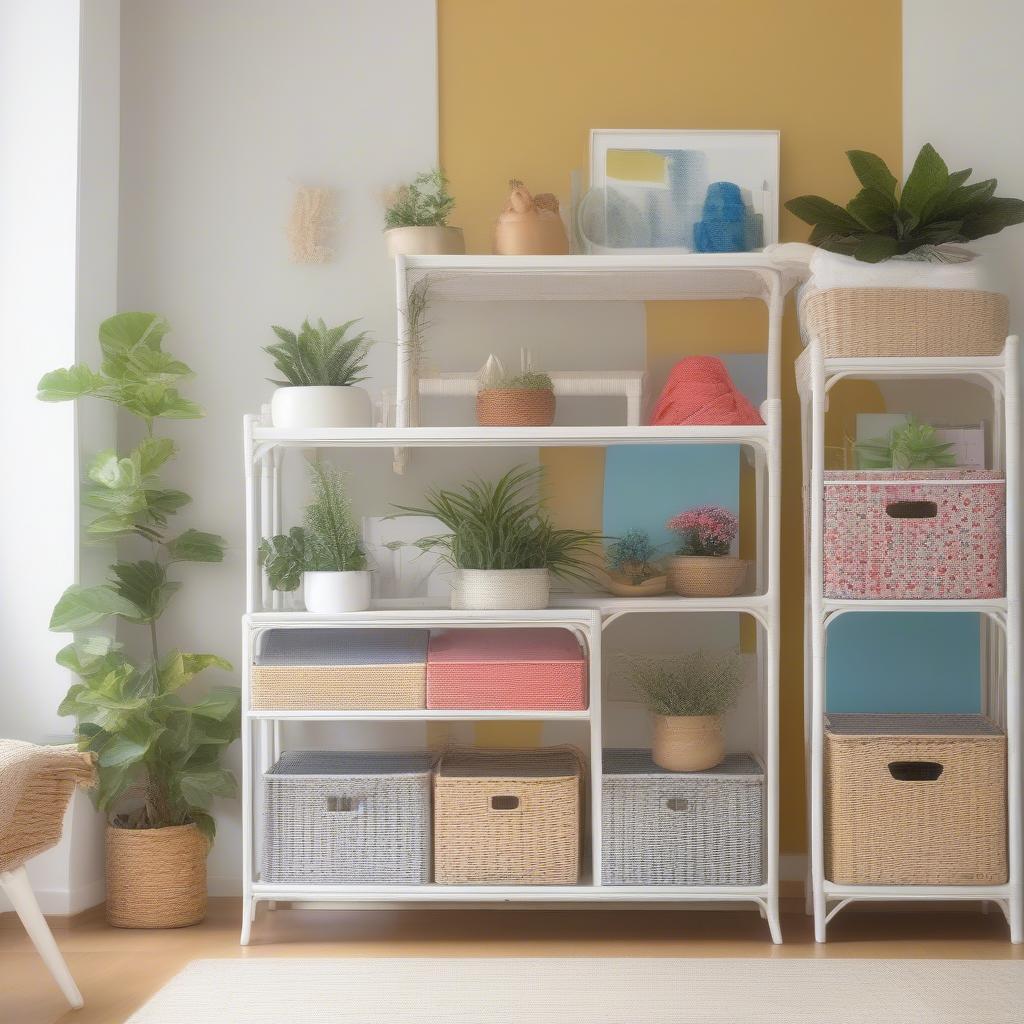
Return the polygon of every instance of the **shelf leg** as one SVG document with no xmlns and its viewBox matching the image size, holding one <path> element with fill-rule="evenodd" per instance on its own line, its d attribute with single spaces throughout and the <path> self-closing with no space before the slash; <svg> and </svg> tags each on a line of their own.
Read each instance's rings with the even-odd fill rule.
<svg viewBox="0 0 1024 1024">
<path fill-rule="evenodd" d="M 243 898 L 241 933 L 239 944 L 246 947 L 250 944 L 252 925 L 255 914 L 255 902 L 250 895 Z"/>
<path fill-rule="evenodd" d="M 1010 931 L 1010 941 L 1014 944 L 1020 944 L 1024 939 L 1024 900 L 1018 888 L 1010 897 L 1008 901 L 1009 912 L 1008 916 Z"/>
<path fill-rule="evenodd" d="M 767 919 L 770 931 L 772 942 L 775 944 L 782 944 L 782 934 L 778 895 L 774 893 L 767 898 Z"/>
</svg>

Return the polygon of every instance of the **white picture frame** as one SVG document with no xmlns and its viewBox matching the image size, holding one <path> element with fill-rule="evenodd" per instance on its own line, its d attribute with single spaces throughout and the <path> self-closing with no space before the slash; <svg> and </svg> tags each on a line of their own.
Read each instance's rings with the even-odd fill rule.
<svg viewBox="0 0 1024 1024">
<path fill-rule="evenodd" d="M 588 239 L 582 224 L 586 252 L 684 253 L 689 252 L 758 251 L 778 241 L 780 133 L 776 130 L 711 130 L 592 129 L 590 135 L 590 194 L 604 197 L 604 238 Z M 742 249 L 708 248 L 723 243 L 705 228 L 696 228 L 710 184 L 720 182 L 735 185 L 743 197 L 747 226 Z M 619 150 L 650 151 L 656 156 L 679 152 L 679 161 L 675 163 L 676 181 L 619 181 L 608 176 L 609 154 Z M 606 207 L 612 194 L 619 209 L 613 215 Z M 592 201 L 582 214 L 594 214 L 595 206 Z M 701 230 L 704 248 L 695 240 L 696 231 Z M 666 180 L 674 169 L 666 162 Z M 639 241 L 638 246 L 622 242 Z M 596 211 L 602 215 L 600 200 Z"/>
</svg>

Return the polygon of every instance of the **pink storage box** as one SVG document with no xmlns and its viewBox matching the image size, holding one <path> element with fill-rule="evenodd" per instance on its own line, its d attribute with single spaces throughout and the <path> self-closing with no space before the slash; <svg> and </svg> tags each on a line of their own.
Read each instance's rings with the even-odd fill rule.
<svg viewBox="0 0 1024 1024">
<path fill-rule="evenodd" d="M 579 710 L 587 707 L 587 665 L 580 644 L 569 631 L 553 628 L 452 630 L 433 633 L 429 642 L 427 658 L 427 709 Z"/>
<path fill-rule="evenodd" d="M 931 470 L 831 471 L 824 473 L 824 595 L 830 599 L 979 599 L 1004 595 L 1005 507 L 1005 479 L 991 470 L 948 469 Z"/>
</svg>

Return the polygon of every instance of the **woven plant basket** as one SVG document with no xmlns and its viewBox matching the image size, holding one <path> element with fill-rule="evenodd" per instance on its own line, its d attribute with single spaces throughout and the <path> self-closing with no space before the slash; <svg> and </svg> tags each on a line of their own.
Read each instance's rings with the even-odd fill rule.
<svg viewBox="0 0 1024 1024">
<path fill-rule="evenodd" d="M 521 389 L 491 388 L 478 391 L 476 403 L 476 417 L 478 426 L 544 427 L 553 425 L 556 405 L 554 391 L 545 389 Z"/>
<path fill-rule="evenodd" d="M 200 922 L 205 918 L 207 902 L 207 867 L 208 841 L 194 824 L 153 829 L 131 829 L 108 826 L 106 833 L 106 921 L 113 927 L 145 929 L 186 927 Z"/>
<path fill-rule="evenodd" d="M 674 556 L 668 560 L 668 583 L 677 595 L 690 597 L 726 597 L 734 595 L 745 582 L 748 564 L 746 560 L 730 556 Z"/>
<path fill-rule="evenodd" d="M 547 569 L 480 570 L 471 569 L 457 570 L 454 578 L 451 607 L 455 609 L 500 610 L 537 610 L 548 607 L 550 592 L 550 575 Z"/>
<path fill-rule="evenodd" d="M 917 288 L 835 288 L 809 293 L 800 305 L 804 332 L 820 340 L 824 357 L 907 357 L 992 356 L 1002 352 L 1008 332 L 1008 301 L 1005 295 L 987 291 Z"/>
</svg>

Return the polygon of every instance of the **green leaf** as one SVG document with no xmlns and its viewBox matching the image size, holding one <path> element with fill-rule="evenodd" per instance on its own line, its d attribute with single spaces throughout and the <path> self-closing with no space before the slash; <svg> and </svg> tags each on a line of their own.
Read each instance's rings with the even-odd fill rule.
<svg viewBox="0 0 1024 1024">
<path fill-rule="evenodd" d="M 164 660 L 160 667 L 159 674 L 162 693 L 170 693 L 179 689 L 201 672 L 210 667 L 216 667 L 231 672 L 232 666 L 228 661 L 216 655 L 175 652 Z"/>
<path fill-rule="evenodd" d="M 67 588 L 55 607 L 48 628 L 56 632 L 72 632 L 95 625 L 113 614 L 134 620 L 140 613 L 139 608 L 129 599 L 110 586 L 104 585 L 89 587 L 73 585 Z"/>
<path fill-rule="evenodd" d="M 88 678 L 113 669 L 124 662 L 124 658 L 120 651 L 121 646 L 111 637 L 101 634 L 96 635 L 76 636 L 73 642 L 60 650 L 56 657 L 56 663 L 83 677 Z"/>
<path fill-rule="evenodd" d="M 127 372 L 132 351 L 138 348 L 147 348 L 159 352 L 161 340 L 169 330 L 168 322 L 158 314 L 142 312 L 124 312 L 111 317 L 101 323 L 99 330 L 100 347 L 104 357 L 102 369 L 111 378 L 122 378 Z"/>
<path fill-rule="evenodd" d="M 926 143 L 921 149 L 903 188 L 900 200 L 900 209 L 912 215 L 917 223 L 928 203 L 936 196 L 943 193 L 948 187 L 949 172 L 947 166 L 932 145 Z"/>
<path fill-rule="evenodd" d="M 899 252 L 900 246 L 897 240 L 888 236 L 880 235 L 869 235 L 863 237 L 859 242 L 854 252 L 855 258 L 861 262 L 876 263 L 895 255 Z"/>
<path fill-rule="evenodd" d="M 98 810 L 105 813 L 109 813 L 132 785 L 136 771 L 136 766 L 131 764 L 114 767 L 103 767 L 99 773 L 99 779 L 98 786 L 92 791 L 94 801 Z"/>
<path fill-rule="evenodd" d="M 99 748 L 99 764 L 101 768 L 120 768 L 135 764 L 144 758 L 152 745 L 163 731 L 163 727 L 146 719 L 137 717 L 126 723 L 119 733 L 113 736 Z"/>
<path fill-rule="evenodd" d="M 121 404 L 129 411 L 146 419 L 162 418 L 181 419 L 202 417 L 203 411 L 197 404 L 182 397 L 175 388 L 159 383 L 129 383 L 122 386 Z"/>
<path fill-rule="evenodd" d="M 99 452 L 90 462 L 87 469 L 87 475 L 90 480 L 108 489 L 124 489 L 138 487 L 141 482 L 138 461 L 134 458 L 120 459 L 115 450 L 109 449 Z"/>
<path fill-rule="evenodd" d="M 112 583 L 117 592 L 135 607 L 135 615 L 127 616 L 132 622 L 145 623 L 154 622 L 162 613 L 171 597 L 182 586 L 179 582 L 167 581 L 165 568 L 157 562 L 149 560 L 142 560 L 132 563 L 116 563 L 110 567 L 114 577 Z"/>
<path fill-rule="evenodd" d="M 145 491 L 148 510 L 154 521 L 162 525 L 166 522 L 166 517 L 174 513 L 192 501 L 191 497 L 183 491 L 168 489 L 152 489 Z"/>
<path fill-rule="evenodd" d="M 164 438 L 146 438 L 135 450 L 138 456 L 140 469 L 144 478 L 151 475 L 177 453 L 177 447 L 172 440 Z"/>
<path fill-rule="evenodd" d="M 997 233 L 1007 227 L 1024 222 L 1024 201 L 1013 198 L 1002 198 L 993 196 L 982 203 L 976 210 L 965 217 L 962 224 L 962 235 L 967 240 L 972 240 Z"/>
<path fill-rule="evenodd" d="M 865 189 L 875 190 L 887 198 L 892 199 L 892 206 L 896 205 L 897 180 L 885 163 L 880 157 L 869 152 L 858 150 L 849 150 L 846 154 L 852 168 L 858 179 Z"/>
<path fill-rule="evenodd" d="M 821 197 L 805 195 L 787 201 L 784 206 L 801 219 L 810 224 L 819 226 L 831 233 L 842 235 L 861 230 L 860 224 L 843 208 Z"/>
<path fill-rule="evenodd" d="M 260 563 L 265 567 L 270 585 L 276 591 L 287 592 L 296 590 L 300 584 L 305 567 L 305 531 L 299 527 L 293 527 L 287 535 L 277 535 L 270 538 L 265 538 L 260 542 L 258 550 Z"/>
<path fill-rule="evenodd" d="M 240 706 L 240 690 L 236 687 L 218 687 L 210 690 L 209 694 L 200 702 L 190 706 L 191 711 L 198 716 L 218 721 L 225 721 L 238 714 Z M 227 663 L 222 663 L 221 667 L 231 668 Z"/>
<path fill-rule="evenodd" d="M 166 542 L 166 551 L 171 562 L 187 561 L 194 562 L 222 562 L 226 542 L 221 536 L 190 529 Z"/>
<path fill-rule="evenodd" d="M 847 205 L 847 211 L 865 228 L 869 231 L 882 231 L 892 227 L 895 208 L 895 201 L 872 188 L 864 188 Z"/>
<path fill-rule="evenodd" d="M 224 768 L 210 768 L 212 769 L 191 770 L 187 769 L 181 772 L 178 781 L 183 798 L 192 806 L 206 809 L 215 797 L 233 797 L 237 795 L 237 783 L 232 773 Z"/>
<path fill-rule="evenodd" d="M 216 831 L 215 819 L 209 814 L 204 811 L 193 810 L 189 813 L 192 820 L 199 830 L 206 838 L 211 845 L 214 842 Z"/>
<path fill-rule="evenodd" d="M 69 368 L 52 371 L 46 374 L 41 378 L 37 387 L 37 398 L 42 401 L 59 402 L 77 399 L 84 396 L 100 394 L 104 391 L 108 383 L 105 378 L 80 363 Z"/>
</svg>

